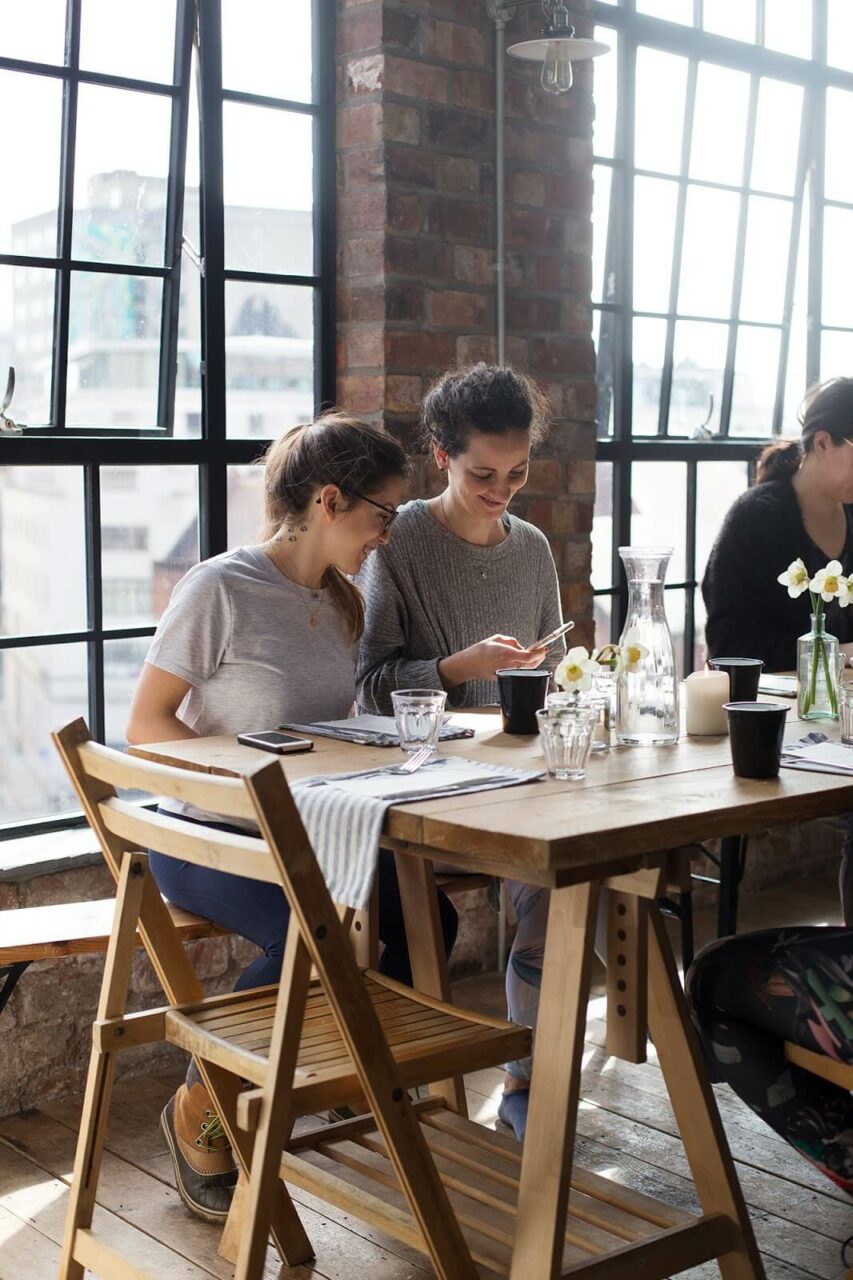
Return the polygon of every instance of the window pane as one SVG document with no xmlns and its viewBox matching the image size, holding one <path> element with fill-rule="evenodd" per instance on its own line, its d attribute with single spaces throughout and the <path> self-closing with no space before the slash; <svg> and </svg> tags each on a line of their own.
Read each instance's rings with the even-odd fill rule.
<svg viewBox="0 0 853 1280">
<path fill-rule="evenodd" d="M 596 416 L 597 438 L 606 438 L 613 435 L 614 427 L 614 374 L 616 355 L 616 343 L 617 333 L 621 333 L 622 319 L 613 312 L 597 312 L 596 363 L 596 385 L 597 389 Z"/>
<path fill-rule="evenodd" d="M 790 241 L 792 206 L 787 202 L 753 195 L 749 200 L 743 282 L 740 310 L 740 318 L 781 324 L 783 316 L 784 297 Z"/>
<path fill-rule="evenodd" d="M 727 512 L 737 497 L 748 488 L 748 470 L 746 461 L 710 461 L 699 463 L 697 469 L 696 548 L 696 578 L 701 582 L 710 553 Z"/>
<path fill-rule="evenodd" d="M 685 577 L 686 491 L 687 467 L 684 462 L 635 462 L 632 467 L 631 493 L 632 505 L 631 528 L 631 545 L 674 546 L 666 577 L 668 582 L 683 581 Z"/>
<path fill-rule="evenodd" d="M 772 429 L 772 418 L 776 392 L 780 339 L 780 331 L 741 326 L 738 333 L 736 353 L 730 431 L 731 436 L 770 436 Z"/>
<path fill-rule="evenodd" d="M 634 208 L 634 245 L 633 249 L 634 283 L 634 310 L 667 312 L 668 308 L 678 188 L 674 181 L 637 177 L 635 181 Z"/>
<path fill-rule="evenodd" d="M 312 41 L 310 0 L 252 0 L 222 0 L 223 84 L 226 88 L 303 102 L 311 101 Z"/>
<path fill-rule="evenodd" d="M 737 4 L 729 0 L 703 0 L 703 24 L 704 30 L 749 43 L 754 43 L 756 34 L 756 21 L 755 0 L 737 0 Z"/>
<path fill-rule="evenodd" d="M 592 532 L 592 549 L 591 582 L 594 589 L 612 586 L 613 494 L 613 466 L 609 463 L 596 463 L 596 488 Z"/>
<path fill-rule="evenodd" d="M 851 315 L 850 300 L 853 295 L 853 257 L 850 252 L 850 247 L 853 242 L 853 212 L 826 206 L 824 213 L 822 320 L 824 324 L 842 327 L 849 324 Z"/>
<path fill-rule="evenodd" d="M 80 66 L 85 69 L 144 80 L 171 83 L 173 78 L 176 0 L 146 0 L 143 22 L 137 0 L 83 0 L 80 55 Z"/>
<path fill-rule="evenodd" d="M 637 11 L 689 26 L 693 24 L 693 0 L 637 0 Z"/>
<path fill-rule="evenodd" d="M 853 93 L 829 88 L 826 95 L 825 191 L 826 198 L 853 203 L 853 175 L 849 161 L 849 151 L 850 139 L 853 134 Z"/>
<path fill-rule="evenodd" d="M 680 320 L 676 325 L 669 424 L 669 434 L 692 436 L 702 425 L 715 434 L 719 429 L 721 395 L 726 354 L 728 326 L 724 324 L 704 324 Z"/>
<path fill-rule="evenodd" d="M 666 336 L 666 321 L 636 318 L 633 324 L 633 400 L 632 431 L 635 436 L 656 435 L 658 428 L 661 380 Z"/>
<path fill-rule="evenodd" d="M 593 252 L 592 275 L 592 302 L 607 301 L 611 302 L 615 300 L 615 284 L 614 263 L 610 262 L 607 277 L 605 278 L 612 176 L 612 171 L 608 166 L 598 165 L 594 168 L 593 203 Z"/>
<path fill-rule="evenodd" d="M 796 419 L 796 411 L 806 388 L 806 361 L 810 328 L 808 312 L 808 261 L 809 217 L 803 216 L 801 222 L 794 293 L 794 304 L 791 320 L 785 384 L 785 398 L 782 422 L 782 435 L 798 435 L 800 429 Z"/>
<path fill-rule="evenodd" d="M 168 98 L 153 94 L 144 94 L 83 84 L 79 92 L 74 191 L 73 256 L 83 259 L 159 266 L 163 264 L 165 227 L 166 179 L 168 171 L 171 106 Z M 105 119 L 110 121 L 110 128 L 104 128 Z"/>
<path fill-rule="evenodd" d="M 67 423 L 74 426 L 152 427 L 156 425 L 162 290 L 162 281 L 154 278 L 81 272 L 72 275 L 69 328 Z"/>
<path fill-rule="evenodd" d="M 174 433 L 176 437 L 187 437 L 198 438 L 201 434 L 202 405 L 201 390 L 201 283 L 196 265 L 185 257 L 182 269 L 178 332 L 178 360 L 175 403 Z"/>
<path fill-rule="evenodd" d="M 296 286 L 267 285 L 234 281 L 225 284 L 226 322 L 226 402 L 229 437 L 276 438 L 287 426 L 312 419 L 314 402 L 313 359 L 313 289 Z"/>
<path fill-rule="evenodd" d="M 690 157 L 690 177 L 740 186 L 742 181 L 749 89 L 749 77 L 744 73 L 703 62 L 698 69 L 697 88 Z"/>
<path fill-rule="evenodd" d="M 802 118 L 803 92 L 798 86 L 764 78 L 760 83 L 755 143 L 750 184 L 753 189 L 792 195 L 795 189 L 796 166 Z"/>
<path fill-rule="evenodd" d="M 594 617 L 594 646 L 597 650 L 611 642 L 612 596 L 596 596 L 593 601 Z"/>
<path fill-rule="evenodd" d="M 0 5 L 0 53 L 6 57 L 60 65 L 64 64 L 66 0 L 29 0 L 24 4 L 7 3 Z M 4 145 L 9 141 L 8 136 L 4 138 Z"/>
<path fill-rule="evenodd" d="M 82 644 L 60 644 L 0 651 L 0 756 L 4 762 L 0 777 L 0 824 L 79 811 L 79 804 L 61 760 L 50 739 L 50 733 L 58 726 L 88 715 L 88 699 L 86 646 Z"/>
<path fill-rule="evenodd" d="M 61 81 L 0 70 L 0 117 L 6 124 L 3 130 L 3 155 L 6 178 L 0 203 L 0 252 L 34 256 L 54 256 L 57 250 L 57 215 L 59 183 L 62 90 Z M 26 121 L 26 127 L 9 127 L 9 121 Z M 19 14 L 23 6 L 9 6 L 9 10 Z M 6 48 L 0 44 L 0 52 L 7 54 Z"/>
<path fill-rule="evenodd" d="M 721 317 L 730 314 L 733 267 L 739 205 L 739 197 L 733 193 L 710 189 L 691 187 L 688 192 L 678 309 L 684 315 Z"/>
<path fill-rule="evenodd" d="M 0 630 L 7 635 L 32 635 L 81 630 L 87 626 L 87 609 L 84 536 L 85 530 L 83 472 L 79 467 L 38 466 L 0 468 Z"/>
<path fill-rule="evenodd" d="M 132 696 L 151 641 L 150 637 L 104 641 L 105 736 L 107 745 L 121 750 L 126 746 L 126 729 Z"/>
<path fill-rule="evenodd" d="M 811 0 L 765 0 L 765 47 L 781 52 L 807 59 L 811 59 L 811 40 L 812 6 Z M 849 0 L 841 0 L 846 6 Z"/>
<path fill-rule="evenodd" d="M 828 60 L 831 65 L 853 71 L 853 12 L 849 0 L 828 0 Z"/>
<path fill-rule="evenodd" d="M 642 47 L 637 50 L 635 120 L 635 163 L 637 168 L 672 173 L 679 172 L 682 141 L 687 61 L 683 58 Z"/>
<path fill-rule="evenodd" d="M 702 668 L 706 663 L 708 656 L 706 637 L 707 614 L 701 590 L 696 588 L 694 594 L 694 636 L 693 671 Z"/>
<path fill-rule="evenodd" d="M 263 465 L 232 466 L 228 468 L 227 495 L 227 533 L 229 549 L 239 546 L 257 544 L 262 538 L 264 521 Z"/>
<path fill-rule="evenodd" d="M 823 330 L 821 334 L 820 363 L 820 381 L 837 376 L 850 376 L 850 372 L 853 368 L 853 332 Z"/>
<path fill-rule="evenodd" d="M 104 536 L 102 556 L 104 626 L 109 627 L 133 627 L 157 622 L 168 603 L 174 585 L 198 559 L 198 490 L 197 469 L 189 466 L 102 468 L 101 515 Z"/>
<path fill-rule="evenodd" d="M 677 678 L 681 679 L 685 676 L 684 667 L 684 645 L 686 594 L 684 589 L 665 591 L 665 609 L 673 641 Z M 669 571 L 667 577 L 671 579 L 672 575 Z"/>
<path fill-rule="evenodd" d="M 614 156 L 618 86 L 617 74 L 618 60 L 618 43 L 616 30 L 609 27 L 596 27 L 594 38 L 610 46 L 610 55 L 594 60 L 593 81 L 594 102 L 593 149 L 596 156 L 610 157 Z"/>
<path fill-rule="evenodd" d="M 31 426 L 48 425 L 51 417 L 50 397 L 51 393 L 53 330 L 56 272 L 36 268 L 0 266 L 0 335 L 8 335 L 8 345 L 0 358 L 0 393 L 6 389 L 6 363 L 16 368 L 16 389 L 8 412 L 14 421 Z"/>
<path fill-rule="evenodd" d="M 227 268 L 295 274 L 313 273 L 312 195 L 313 155 L 311 118 L 287 112 L 227 102 L 223 106 L 224 197 L 225 205 L 225 255 Z M 272 162 L 272 157 L 282 157 L 279 163 Z M 258 156 L 268 159 L 258 164 Z"/>
</svg>

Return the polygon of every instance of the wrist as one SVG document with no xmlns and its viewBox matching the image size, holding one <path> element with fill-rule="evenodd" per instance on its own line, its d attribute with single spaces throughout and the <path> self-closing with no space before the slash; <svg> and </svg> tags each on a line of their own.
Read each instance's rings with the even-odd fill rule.
<svg viewBox="0 0 853 1280">
<path fill-rule="evenodd" d="M 437 670 L 443 686 L 448 690 L 452 689 L 466 682 L 470 677 L 467 661 L 467 651 L 460 651 L 439 661 Z"/>
</svg>

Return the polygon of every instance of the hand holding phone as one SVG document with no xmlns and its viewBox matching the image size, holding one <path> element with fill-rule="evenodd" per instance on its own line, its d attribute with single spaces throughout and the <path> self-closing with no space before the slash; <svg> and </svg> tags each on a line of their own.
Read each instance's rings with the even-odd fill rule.
<svg viewBox="0 0 853 1280">
<path fill-rule="evenodd" d="M 286 734 L 276 731 L 266 731 L 262 732 L 241 734 L 237 736 L 237 740 L 240 744 L 279 754 L 285 754 L 312 750 L 314 746 L 313 740 Z"/>
<path fill-rule="evenodd" d="M 574 628 L 575 624 L 574 621 L 568 621 L 561 626 L 539 639 L 535 643 L 528 646 L 528 651 L 537 649 L 550 647 L 557 640 Z"/>
</svg>

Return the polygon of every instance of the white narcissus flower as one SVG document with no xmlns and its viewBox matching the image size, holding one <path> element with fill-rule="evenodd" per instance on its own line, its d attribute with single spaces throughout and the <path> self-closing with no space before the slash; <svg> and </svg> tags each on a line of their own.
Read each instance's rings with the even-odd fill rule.
<svg viewBox="0 0 853 1280">
<path fill-rule="evenodd" d="M 628 640 L 620 646 L 619 669 L 624 672 L 637 672 L 640 668 L 644 659 L 648 656 L 649 651 L 647 647 L 636 641 Z"/>
<path fill-rule="evenodd" d="M 788 589 L 788 593 L 791 598 L 797 598 L 810 587 L 808 571 L 802 559 L 799 558 L 789 564 L 788 568 L 777 577 L 777 581 Z"/>
<path fill-rule="evenodd" d="M 588 650 L 582 646 L 576 646 L 568 651 L 557 667 L 554 673 L 554 680 L 559 687 L 567 692 L 586 691 L 592 689 L 593 677 L 598 668 L 598 664 L 591 659 Z"/>
<path fill-rule="evenodd" d="M 825 568 L 820 570 L 808 584 L 810 591 L 820 595 L 824 603 L 840 596 L 846 588 L 847 580 L 842 573 L 842 564 L 836 560 L 831 560 Z"/>
<path fill-rule="evenodd" d="M 847 577 L 843 579 L 843 586 L 838 595 L 838 603 L 841 608 L 846 608 L 849 604 L 853 603 L 853 577 Z"/>
</svg>

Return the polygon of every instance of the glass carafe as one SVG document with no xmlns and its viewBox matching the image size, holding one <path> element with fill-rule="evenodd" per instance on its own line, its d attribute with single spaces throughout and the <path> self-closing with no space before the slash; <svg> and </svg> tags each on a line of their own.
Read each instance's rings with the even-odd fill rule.
<svg viewBox="0 0 853 1280">
<path fill-rule="evenodd" d="M 673 645 L 664 605 L 664 580 L 667 567 L 673 549 L 669 547 L 619 547 L 619 554 L 623 562 L 628 582 L 629 594 L 627 617 L 620 641 L 620 655 L 617 678 L 616 742 L 625 745 L 667 745 L 677 742 L 679 733 L 678 686 Z"/>
</svg>

